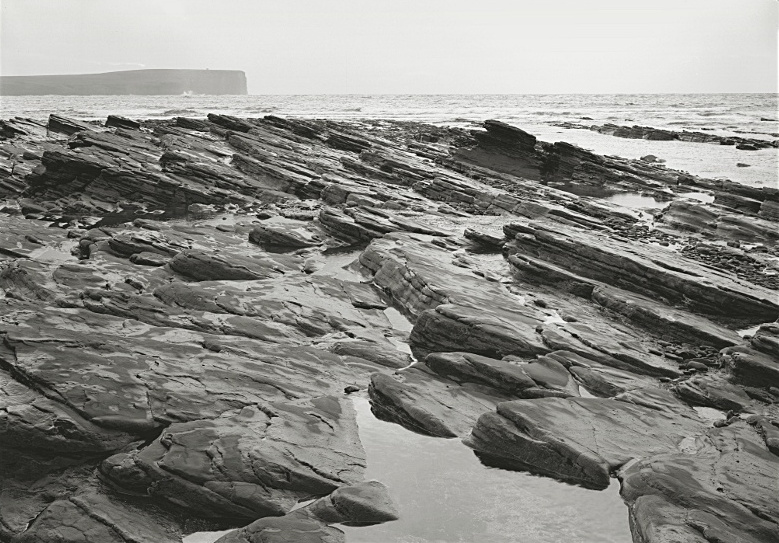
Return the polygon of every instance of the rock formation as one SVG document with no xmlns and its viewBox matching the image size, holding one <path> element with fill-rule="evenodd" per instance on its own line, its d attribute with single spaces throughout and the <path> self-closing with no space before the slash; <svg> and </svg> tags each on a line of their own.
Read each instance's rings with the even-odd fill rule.
<svg viewBox="0 0 779 543">
<path fill-rule="evenodd" d="M 599 490 L 617 478 L 636 543 L 739 541 L 768 543 L 779 540 L 779 244 L 779 190 L 695 177 L 653 163 L 601 156 L 566 143 L 544 143 L 517 127 L 493 120 L 472 131 L 404 122 L 246 119 L 214 114 L 205 119 L 141 121 L 111 115 L 105 123 L 85 123 L 53 115 L 47 124 L 16 118 L 0 123 L 0 446 L 0 541 L 75 543 L 179 542 L 198 527 L 233 528 L 220 542 L 345 541 L 340 525 L 391 522 L 399 514 L 382 482 L 364 480 L 367 463 L 350 394 L 369 395 L 374 415 L 426 435 L 465 441 L 486 465 L 526 471 Z M 653 211 L 628 208 L 571 192 L 598 194 L 641 192 L 669 205 Z M 698 190 L 714 196 L 712 203 L 692 202 L 681 195 Z"/>
<path fill-rule="evenodd" d="M 675 131 L 635 125 L 631 127 L 608 123 L 603 125 L 585 125 L 568 122 L 554 124 L 563 128 L 588 129 L 599 133 L 623 138 L 665 141 L 678 141 L 736 146 L 739 150 L 754 150 L 768 148 L 775 148 L 779 146 L 779 140 L 770 140 L 732 136 L 727 137 L 698 131 Z"/>
</svg>

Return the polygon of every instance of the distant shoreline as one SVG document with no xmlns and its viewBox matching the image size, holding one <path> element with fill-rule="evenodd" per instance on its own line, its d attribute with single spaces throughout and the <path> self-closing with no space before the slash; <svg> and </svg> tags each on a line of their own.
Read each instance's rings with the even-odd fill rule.
<svg viewBox="0 0 779 543">
<path fill-rule="evenodd" d="M 169 69 L 149 69 L 111 72 L 95 74 L 15 76 L 0 76 L 0 96 L 103 96 L 136 95 L 147 96 L 151 95 L 170 96 L 186 94 L 217 95 L 247 95 L 247 85 L 245 72 L 236 70 L 191 70 Z"/>
</svg>

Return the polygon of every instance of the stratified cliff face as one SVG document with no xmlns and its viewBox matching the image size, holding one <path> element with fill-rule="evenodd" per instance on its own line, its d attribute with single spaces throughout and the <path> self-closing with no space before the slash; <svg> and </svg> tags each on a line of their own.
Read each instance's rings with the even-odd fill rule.
<svg viewBox="0 0 779 543">
<path fill-rule="evenodd" d="M 192 70 L 170 69 L 152 69 L 111 72 L 96 74 L 22 76 L 0 76 L 0 95 L 12 96 L 17 95 L 176 95 L 185 93 L 223 95 L 247 95 L 247 86 L 245 72 L 235 70 Z"/>
</svg>

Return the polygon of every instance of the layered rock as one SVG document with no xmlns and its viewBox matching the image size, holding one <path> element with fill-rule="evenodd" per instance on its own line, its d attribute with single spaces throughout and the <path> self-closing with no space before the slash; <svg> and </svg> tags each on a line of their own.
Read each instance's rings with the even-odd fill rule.
<svg viewBox="0 0 779 543">
<path fill-rule="evenodd" d="M 560 362 L 550 357 L 542 357 L 532 363 L 519 363 L 508 360 L 498 360 L 468 353 L 432 353 L 420 364 L 392 375 L 372 374 L 369 392 L 374 413 L 380 418 L 399 423 L 415 432 L 440 437 L 465 437 L 482 414 L 492 410 L 501 402 L 517 398 L 533 398 L 578 396 L 579 389 L 572 376 Z"/>
<path fill-rule="evenodd" d="M 282 515 L 301 499 L 330 493 L 342 485 L 360 482 L 366 461 L 358 438 L 353 408 L 348 400 L 325 396 L 298 403 L 274 403 L 248 406 L 238 411 L 226 411 L 216 418 L 170 424 L 155 441 L 139 450 L 111 456 L 101 464 L 101 472 L 112 482 L 131 491 L 170 501 L 202 516 L 252 519 L 272 515 Z"/>
<path fill-rule="evenodd" d="M 246 525 L 223 538 L 231 542 L 290 540 L 343 541 L 336 524 L 389 521 L 397 516 L 381 484 L 361 482 L 366 466 L 349 394 L 370 395 L 374 415 L 427 435 L 468 440 L 485 464 L 531 471 L 594 488 L 605 488 L 614 474 L 621 478 L 636 541 L 711 540 L 773 541 L 775 521 L 768 488 L 779 436 L 775 227 L 779 191 L 702 179 L 642 161 L 603 157 L 569 144 L 542 142 L 521 129 L 494 120 L 473 131 L 401 122 L 238 118 L 214 113 L 207 118 L 140 121 L 111 117 L 103 125 L 53 117 L 49 127 L 20 118 L 0 124 L 0 191 L 13 196 L 0 211 L 0 539 L 9 541 L 174 542 L 194 530 Z M 636 190 L 674 203 L 655 216 L 639 215 L 596 196 Z M 693 203 L 673 196 L 692 187 L 711 193 L 714 203 Z M 744 340 L 736 329 L 763 323 Z"/>
<path fill-rule="evenodd" d="M 342 531 L 328 525 L 337 523 L 349 525 L 374 524 L 398 519 L 397 513 L 385 486 L 375 480 L 370 482 L 339 488 L 328 496 L 315 501 L 280 518 L 267 518 L 261 519 L 240 530 L 235 531 L 217 540 L 217 543 L 241 543 L 299 541 L 315 543 L 346 543 L 346 537 Z"/>
<path fill-rule="evenodd" d="M 662 223 L 686 231 L 701 233 L 708 237 L 750 243 L 758 242 L 773 245 L 779 238 L 775 228 L 775 223 L 756 217 L 744 217 L 743 215 L 717 209 L 712 206 L 705 207 L 689 202 L 680 201 L 671 203 L 664 211 L 661 218 Z M 761 201 L 755 201 L 756 207 L 755 213 L 759 213 L 762 206 Z"/>
<path fill-rule="evenodd" d="M 526 258 L 533 258 L 542 271 L 546 263 L 584 277 L 673 303 L 683 303 L 691 309 L 720 319 L 739 320 L 746 324 L 772 319 L 779 309 L 775 294 L 769 290 L 744 282 L 712 269 L 705 269 L 697 263 L 670 251 L 647 244 L 631 244 L 603 234 L 595 234 L 579 229 L 545 223 L 530 224 L 516 236 L 510 251 Z M 591 287 L 584 282 L 584 289 Z"/>
<path fill-rule="evenodd" d="M 779 388 L 779 325 L 775 323 L 761 326 L 751 339 L 749 345 L 732 347 L 722 351 L 723 363 L 731 367 L 734 375 L 738 380 L 746 384 L 761 387 L 772 387 Z"/>
<path fill-rule="evenodd" d="M 684 439 L 701 432 L 705 426 L 691 409 L 678 403 L 670 394 L 659 390 L 645 389 L 610 399 L 594 398 L 519 400 L 499 404 L 496 411 L 481 416 L 466 443 L 492 463 L 525 469 L 591 488 L 607 488 L 611 474 L 635 457 L 652 455 L 675 450 Z"/>
<path fill-rule="evenodd" d="M 622 126 L 609 123 L 602 125 L 594 125 L 588 126 L 580 124 L 567 122 L 556 124 L 564 128 L 588 129 L 603 134 L 630 139 L 638 139 L 664 141 L 679 141 L 701 143 L 707 143 L 723 145 L 734 145 L 740 149 L 747 145 L 751 150 L 777 147 L 777 140 L 772 141 L 752 138 L 745 138 L 737 136 L 722 136 L 714 134 L 694 131 L 674 131 L 638 125 L 630 126 Z"/>
<path fill-rule="evenodd" d="M 705 437 L 696 438 L 685 451 L 670 452 L 637 462 L 624 469 L 619 476 L 622 483 L 621 494 L 630 507 L 631 530 L 635 540 L 656 543 L 671 541 L 707 542 L 712 541 L 733 541 L 766 542 L 779 539 L 779 511 L 774 495 L 779 458 L 769 452 L 757 440 L 754 432 L 741 422 L 731 426 L 710 431 Z"/>
</svg>

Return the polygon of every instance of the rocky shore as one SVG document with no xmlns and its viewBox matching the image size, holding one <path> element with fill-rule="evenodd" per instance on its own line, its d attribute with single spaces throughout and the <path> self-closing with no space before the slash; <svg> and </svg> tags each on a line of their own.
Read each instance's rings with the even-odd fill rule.
<svg viewBox="0 0 779 543">
<path fill-rule="evenodd" d="M 587 125 L 569 122 L 562 122 L 554 125 L 562 128 L 573 129 L 586 129 L 603 134 L 630 139 L 638 139 L 662 141 L 677 141 L 735 146 L 737 149 L 751 151 L 768 148 L 779 148 L 779 140 L 775 139 L 771 141 L 766 139 L 747 138 L 739 136 L 732 136 L 728 137 L 697 131 L 675 131 L 637 125 L 631 126 L 625 126 L 609 123 L 602 125 Z M 777 138 L 779 134 L 773 133 L 772 137 Z"/>
<path fill-rule="evenodd" d="M 602 156 L 563 142 L 545 143 L 517 127 L 491 120 L 473 131 L 406 122 L 246 119 L 211 114 L 206 118 L 138 121 L 115 116 L 94 124 L 52 115 L 47 124 L 17 117 L 0 123 L 0 542 L 172 543 L 195 531 L 235 528 L 220 543 L 346 542 L 341 526 L 393 522 L 401 511 L 382 481 L 365 481 L 366 462 L 352 397 L 368 393 L 374 415 L 425 435 L 464 441 L 486 465 L 529 472 L 593 489 L 604 489 L 617 478 L 635 543 L 779 542 L 779 190 L 695 177 L 654 163 Z M 648 210 L 617 205 L 608 196 L 637 194 L 661 203 Z"/>
</svg>

